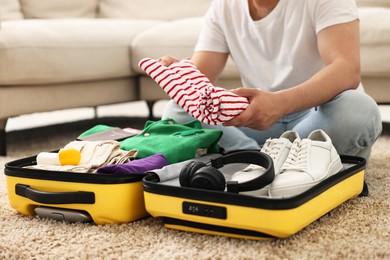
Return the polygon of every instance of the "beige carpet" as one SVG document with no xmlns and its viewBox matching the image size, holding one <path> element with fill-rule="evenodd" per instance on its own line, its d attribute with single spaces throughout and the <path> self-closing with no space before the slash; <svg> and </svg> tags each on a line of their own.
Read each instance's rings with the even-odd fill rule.
<svg viewBox="0 0 390 260">
<path fill-rule="evenodd" d="M 164 228 L 158 219 L 148 218 L 126 224 L 97 226 L 92 224 L 71 224 L 33 217 L 26 217 L 19 214 L 9 206 L 4 174 L 0 174 L 0 259 L 320 259 L 390 259 L 390 136 L 388 132 L 376 142 L 367 171 L 367 181 L 370 191 L 369 197 L 350 200 L 290 238 L 267 241 L 254 241 L 176 231 Z M 79 129 L 67 130 L 62 126 L 61 131 L 47 133 L 48 129 L 18 133 L 9 138 L 9 157 L 0 157 L 0 166 L 2 170 L 5 162 L 37 153 L 42 150 L 58 148 L 72 136 Z M 51 136 L 50 141 L 44 140 L 44 136 Z"/>
</svg>

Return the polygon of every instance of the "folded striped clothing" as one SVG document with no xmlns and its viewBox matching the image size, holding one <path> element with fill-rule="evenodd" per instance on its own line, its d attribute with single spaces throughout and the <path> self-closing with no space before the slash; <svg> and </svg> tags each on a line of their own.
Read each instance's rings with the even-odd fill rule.
<svg viewBox="0 0 390 260">
<path fill-rule="evenodd" d="M 147 73 L 173 100 L 189 114 L 203 123 L 211 125 L 221 124 L 232 119 L 246 109 L 249 104 L 247 98 L 239 96 L 223 88 L 219 87 L 213 85 L 206 76 L 199 71 L 190 59 L 184 59 L 167 67 L 163 65 L 155 59 L 145 58 L 139 62 L 139 67 Z"/>
</svg>

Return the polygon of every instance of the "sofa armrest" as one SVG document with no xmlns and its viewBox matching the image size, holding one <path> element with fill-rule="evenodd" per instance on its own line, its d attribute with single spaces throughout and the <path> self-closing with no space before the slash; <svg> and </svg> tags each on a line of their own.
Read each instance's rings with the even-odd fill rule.
<svg viewBox="0 0 390 260">
<path fill-rule="evenodd" d="M 23 19 L 24 17 L 21 11 L 21 9 L 20 2 L 17 0 L 3 0 L 1 1 L 0 12 L 0 21 L 11 20 Z"/>
</svg>

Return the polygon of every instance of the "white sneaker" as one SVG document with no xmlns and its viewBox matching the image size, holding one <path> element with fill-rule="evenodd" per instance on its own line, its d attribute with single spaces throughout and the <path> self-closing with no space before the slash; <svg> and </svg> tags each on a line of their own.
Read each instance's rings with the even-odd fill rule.
<svg viewBox="0 0 390 260">
<path fill-rule="evenodd" d="M 261 152 L 263 152 L 267 154 L 273 159 L 275 174 L 279 174 L 281 168 L 288 156 L 293 143 L 297 140 L 301 140 L 298 133 L 295 131 L 290 130 L 292 131 L 287 131 L 282 134 L 277 140 L 277 138 L 273 139 L 268 139 L 263 146 L 261 150 Z"/>
<path fill-rule="evenodd" d="M 296 195 L 307 190 L 328 177 L 333 175 L 340 171 L 343 167 L 340 157 L 332 144 L 330 137 L 322 130 L 315 130 L 309 135 L 307 139 L 295 140 L 292 146 L 289 154 L 279 173 L 275 178 L 269 189 L 269 197 L 288 197 Z"/>
<path fill-rule="evenodd" d="M 267 139 L 261 150 L 261 152 L 268 154 L 273 160 L 274 165 L 275 175 L 279 173 L 280 169 L 288 156 L 292 145 L 295 140 L 300 140 L 298 133 L 294 131 L 286 131 L 278 138 L 271 139 Z M 245 182 L 255 178 L 261 175 L 265 172 L 265 168 L 255 164 L 251 164 L 242 170 L 237 172 L 232 175 L 231 181 L 236 181 L 239 183 Z M 269 185 L 261 189 L 239 193 L 242 194 L 256 196 L 268 196 Z"/>
</svg>

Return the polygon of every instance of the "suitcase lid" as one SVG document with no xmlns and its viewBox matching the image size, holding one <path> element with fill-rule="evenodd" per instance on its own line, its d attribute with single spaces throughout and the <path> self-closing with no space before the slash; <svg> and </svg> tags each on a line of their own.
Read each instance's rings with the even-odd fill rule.
<svg viewBox="0 0 390 260">
<path fill-rule="evenodd" d="M 147 173 L 116 174 L 90 173 L 73 172 L 57 171 L 52 171 L 36 169 L 24 168 L 25 166 L 34 165 L 36 160 L 36 156 L 32 156 L 30 157 L 24 158 L 16 160 L 6 163 L 4 171 L 4 174 L 8 176 L 13 176 L 17 177 L 47 180 L 59 181 L 72 182 L 91 183 L 95 184 L 114 184 L 129 183 L 141 181 L 143 177 L 147 176 Z"/>
</svg>

